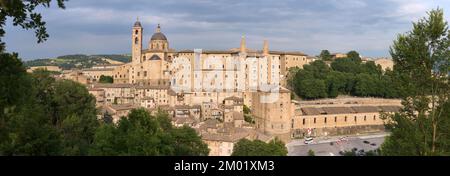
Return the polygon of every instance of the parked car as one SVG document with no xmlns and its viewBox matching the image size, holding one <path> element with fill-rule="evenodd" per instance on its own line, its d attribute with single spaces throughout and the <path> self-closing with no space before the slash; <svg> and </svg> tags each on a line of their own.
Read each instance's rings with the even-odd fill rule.
<svg viewBox="0 0 450 176">
<path fill-rule="evenodd" d="M 304 143 L 307 144 L 312 144 L 314 141 L 312 137 L 306 137 Z"/>
<path fill-rule="evenodd" d="M 368 144 L 370 144 L 370 142 L 365 140 L 364 142 L 363 140 L 363 143 Z"/>
</svg>

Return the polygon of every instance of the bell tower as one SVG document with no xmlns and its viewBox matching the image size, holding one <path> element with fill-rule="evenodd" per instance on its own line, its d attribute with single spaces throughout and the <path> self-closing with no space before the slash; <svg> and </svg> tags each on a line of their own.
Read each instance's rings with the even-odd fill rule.
<svg viewBox="0 0 450 176">
<path fill-rule="evenodd" d="M 142 59 L 142 38 L 143 28 L 138 18 L 133 27 L 132 34 L 132 63 L 140 63 L 142 62 L 141 57 Z"/>
</svg>

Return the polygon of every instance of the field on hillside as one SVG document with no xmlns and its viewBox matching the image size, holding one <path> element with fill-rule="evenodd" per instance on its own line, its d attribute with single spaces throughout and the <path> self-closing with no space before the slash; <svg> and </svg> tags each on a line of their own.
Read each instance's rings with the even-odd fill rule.
<svg viewBox="0 0 450 176">
<path fill-rule="evenodd" d="M 89 68 L 95 65 L 108 64 L 119 64 L 128 63 L 131 57 L 127 55 L 86 55 L 78 54 L 76 55 L 70 55 L 60 56 L 56 58 L 41 59 L 26 61 L 25 64 L 27 67 L 38 66 L 58 66 L 63 69 L 66 70 L 74 68 Z"/>
</svg>

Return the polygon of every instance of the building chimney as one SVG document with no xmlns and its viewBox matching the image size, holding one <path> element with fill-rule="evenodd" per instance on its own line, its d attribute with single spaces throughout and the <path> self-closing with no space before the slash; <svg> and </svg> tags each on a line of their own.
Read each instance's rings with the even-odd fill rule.
<svg viewBox="0 0 450 176">
<path fill-rule="evenodd" d="M 264 40 L 263 50 L 263 54 L 264 56 L 268 56 L 269 54 L 269 45 L 267 40 Z"/>
<path fill-rule="evenodd" d="M 246 43 L 244 35 L 243 37 L 242 35 L 240 47 L 240 52 L 242 53 L 246 53 Z"/>
</svg>

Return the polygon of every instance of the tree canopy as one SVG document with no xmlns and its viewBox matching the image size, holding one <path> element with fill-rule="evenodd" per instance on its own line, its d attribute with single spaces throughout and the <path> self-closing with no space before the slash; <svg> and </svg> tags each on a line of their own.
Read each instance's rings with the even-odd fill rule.
<svg viewBox="0 0 450 176">
<path fill-rule="evenodd" d="M 131 111 L 127 118 L 122 118 L 117 125 L 110 124 L 101 126 L 95 134 L 95 138 L 92 150 L 91 151 L 91 155 L 104 155 L 113 156 L 117 155 L 136 156 L 154 156 L 158 155 L 169 156 L 205 156 L 209 154 L 209 150 L 206 144 L 202 142 L 196 131 L 189 127 L 174 128 L 171 124 L 167 114 L 163 113 L 159 113 L 156 117 L 151 116 L 145 109 L 136 109 Z"/>
<path fill-rule="evenodd" d="M 391 132 L 391 134 L 382 146 L 381 154 L 386 155 L 411 155 L 415 156 L 432 155 L 450 155 L 450 116 L 449 111 L 450 107 L 450 103 L 448 98 L 450 93 L 449 80 L 450 53 L 449 49 L 450 45 L 450 34 L 447 21 L 445 21 L 444 14 L 442 9 L 437 9 L 429 12 L 427 17 L 421 19 L 413 24 L 413 29 L 408 33 L 399 35 L 391 48 L 390 52 L 395 63 L 394 67 L 394 71 L 396 75 L 396 80 L 403 85 L 402 92 L 402 102 L 404 109 L 399 113 L 384 116 L 390 121 L 386 126 Z"/>
<path fill-rule="evenodd" d="M 304 69 L 296 71 L 295 75 L 290 83 L 294 90 L 294 92 L 302 98 L 307 99 L 334 98 L 342 94 L 363 97 L 371 97 L 394 98 L 399 97 L 400 84 L 393 82 L 394 74 L 391 70 L 384 71 L 372 61 L 362 63 L 357 52 L 350 52 L 350 57 L 338 59 L 332 62 L 330 66 L 321 60 L 316 61 L 304 66 Z"/>
<path fill-rule="evenodd" d="M 251 141 L 247 139 L 242 139 L 237 142 L 234 147 L 233 150 L 232 156 L 286 156 L 288 152 L 283 142 L 277 138 L 273 139 L 275 140 L 272 140 L 268 143 L 258 140 Z"/>
<path fill-rule="evenodd" d="M 329 51 L 327 50 L 322 50 L 319 56 L 319 58 L 325 61 L 329 61 L 333 58 L 332 57 Z"/>
<path fill-rule="evenodd" d="M 113 77 L 111 76 L 107 76 L 101 75 L 99 81 L 101 83 L 113 83 L 114 81 Z"/>
<path fill-rule="evenodd" d="M 5 33 L 4 27 L 7 17 L 12 18 L 13 24 L 15 26 L 19 26 L 26 30 L 31 29 L 35 30 L 35 35 L 37 39 L 38 43 L 45 41 L 49 36 L 46 29 L 45 23 L 42 19 L 42 15 L 36 10 L 37 7 L 42 6 L 46 8 L 50 7 L 51 0 L 1 0 L 0 3 L 0 51 L 3 51 L 5 48 L 5 43 L 3 43 L 1 39 Z M 55 0 L 58 7 L 64 9 L 65 5 L 64 4 L 66 0 Z"/>
</svg>

